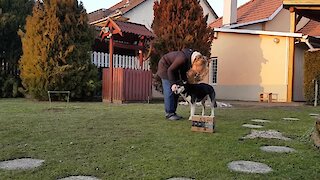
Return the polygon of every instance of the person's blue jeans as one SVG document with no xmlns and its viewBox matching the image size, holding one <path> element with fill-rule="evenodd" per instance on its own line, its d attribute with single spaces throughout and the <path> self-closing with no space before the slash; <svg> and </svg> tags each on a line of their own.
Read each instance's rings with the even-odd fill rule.
<svg viewBox="0 0 320 180">
<path fill-rule="evenodd" d="M 178 101 L 179 96 L 173 93 L 171 89 L 171 85 L 170 81 L 166 79 L 162 79 L 162 83 L 164 96 L 164 103 L 166 116 L 176 115 L 176 112 Z"/>
</svg>

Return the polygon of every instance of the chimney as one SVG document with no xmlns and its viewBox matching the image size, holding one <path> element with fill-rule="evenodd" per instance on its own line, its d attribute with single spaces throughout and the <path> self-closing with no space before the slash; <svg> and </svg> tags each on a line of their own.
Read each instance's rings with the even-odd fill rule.
<svg viewBox="0 0 320 180">
<path fill-rule="evenodd" d="M 223 22 L 223 26 L 229 26 L 236 23 L 237 21 L 237 0 L 224 0 L 224 5 Z"/>
</svg>

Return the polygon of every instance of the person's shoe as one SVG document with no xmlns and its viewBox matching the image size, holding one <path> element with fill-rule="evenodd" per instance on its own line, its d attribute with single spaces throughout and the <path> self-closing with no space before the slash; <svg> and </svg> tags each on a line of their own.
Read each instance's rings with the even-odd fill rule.
<svg viewBox="0 0 320 180">
<path fill-rule="evenodd" d="M 167 119 L 172 116 L 176 114 L 174 113 L 166 113 L 165 116 L 166 120 Z"/>
<path fill-rule="evenodd" d="M 169 120 L 180 120 L 181 118 L 181 116 L 173 115 L 167 118 Z"/>
<path fill-rule="evenodd" d="M 183 118 L 183 117 L 177 114 L 174 114 L 181 119 Z"/>
</svg>

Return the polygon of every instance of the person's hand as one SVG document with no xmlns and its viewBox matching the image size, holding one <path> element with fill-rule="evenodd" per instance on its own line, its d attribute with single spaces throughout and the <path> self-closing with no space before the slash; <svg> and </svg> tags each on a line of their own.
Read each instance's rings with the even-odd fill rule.
<svg viewBox="0 0 320 180">
<path fill-rule="evenodd" d="M 178 91 L 177 90 L 177 85 L 175 84 L 174 83 L 171 87 L 172 92 Z"/>
</svg>

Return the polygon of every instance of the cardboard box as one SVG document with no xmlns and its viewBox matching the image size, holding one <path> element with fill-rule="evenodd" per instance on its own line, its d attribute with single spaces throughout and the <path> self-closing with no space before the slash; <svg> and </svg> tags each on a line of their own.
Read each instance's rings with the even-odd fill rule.
<svg viewBox="0 0 320 180">
<path fill-rule="evenodd" d="M 194 117 L 193 115 L 191 119 L 192 123 L 191 130 L 197 132 L 204 132 L 213 133 L 215 128 L 215 117 L 207 116 L 203 116 L 195 115 Z"/>
</svg>

